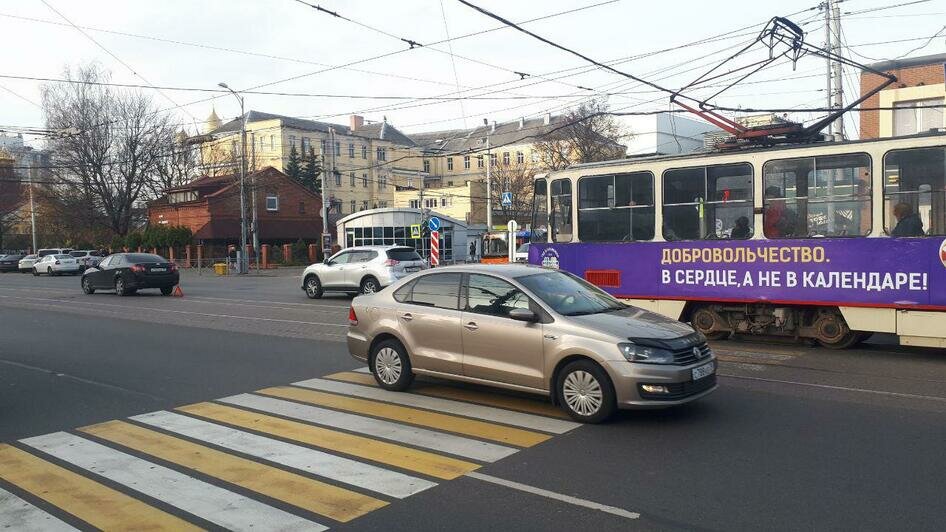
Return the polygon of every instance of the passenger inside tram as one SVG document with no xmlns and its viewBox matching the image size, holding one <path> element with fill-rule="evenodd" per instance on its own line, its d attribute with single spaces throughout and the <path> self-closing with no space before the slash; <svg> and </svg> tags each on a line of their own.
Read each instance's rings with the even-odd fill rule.
<svg viewBox="0 0 946 532">
<path fill-rule="evenodd" d="M 925 236 L 922 219 L 920 218 L 919 214 L 914 211 L 911 205 L 905 202 L 896 204 L 893 210 L 894 215 L 898 221 L 897 224 L 891 233 L 891 236 L 898 237 L 912 237 Z"/>
<path fill-rule="evenodd" d="M 742 216 L 736 219 L 735 224 L 731 232 L 730 237 L 732 239 L 747 239 L 751 236 L 752 232 L 751 228 L 749 226 L 749 220 L 747 216 Z"/>
<path fill-rule="evenodd" d="M 784 198 L 778 186 L 769 186 L 765 191 L 764 232 L 765 236 L 769 238 L 781 238 L 794 236 L 797 214 L 787 206 Z"/>
</svg>

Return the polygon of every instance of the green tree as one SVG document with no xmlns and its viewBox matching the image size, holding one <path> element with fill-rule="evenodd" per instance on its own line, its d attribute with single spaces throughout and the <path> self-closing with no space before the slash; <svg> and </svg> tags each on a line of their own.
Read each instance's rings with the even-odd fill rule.
<svg viewBox="0 0 946 532">
<path fill-rule="evenodd" d="M 143 246 L 143 236 L 141 232 L 136 231 L 136 232 L 129 233 L 125 239 L 125 244 L 131 251 L 136 251 L 138 247 Z"/>
<path fill-rule="evenodd" d="M 286 174 L 292 178 L 298 180 L 300 179 L 302 171 L 302 159 L 294 144 L 291 148 L 288 160 L 285 169 Z"/>
<path fill-rule="evenodd" d="M 309 150 L 304 159 L 304 163 L 301 170 L 300 182 L 309 190 L 315 193 L 321 193 L 321 183 L 320 178 L 322 171 L 322 166 L 320 158 L 316 155 L 314 149 L 310 146 Z"/>
</svg>

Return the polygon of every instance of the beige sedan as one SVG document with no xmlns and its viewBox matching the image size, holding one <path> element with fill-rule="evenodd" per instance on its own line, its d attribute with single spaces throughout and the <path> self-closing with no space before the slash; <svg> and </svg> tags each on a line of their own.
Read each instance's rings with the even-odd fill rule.
<svg viewBox="0 0 946 532">
<path fill-rule="evenodd" d="M 403 392 L 418 374 L 547 395 L 578 421 L 595 423 L 606 419 L 618 408 L 651 408 L 678 405 L 703 397 L 716 389 L 716 359 L 703 337 L 688 325 L 625 304 L 583 280 L 566 272 L 522 265 L 469 265 L 438 268 L 404 280 L 374 294 L 354 298 L 350 311 L 347 341 L 352 357 L 367 363 L 380 387 Z"/>
</svg>

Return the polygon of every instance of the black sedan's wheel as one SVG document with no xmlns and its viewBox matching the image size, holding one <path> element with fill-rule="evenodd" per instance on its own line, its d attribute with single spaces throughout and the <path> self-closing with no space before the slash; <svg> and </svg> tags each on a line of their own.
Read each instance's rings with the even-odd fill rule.
<svg viewBox="0 0 946 532">
<path fill-rule="evenodd" d="M 374 347 L 370 356 L 370 365 L 375 379 L 382 388 L 393 391 L 404 391 L 410 386 L 414 378 L 410 361 L 405 349 L 399 341 L 392 339 L 381 342 Z"/>
<path fill-rule="evenodd" d="M 161 287 L 160 290 L 162 296 L 169 296 L 171 295 L 173 291 L 173 287 Z"/>
<path fill-rule="evenodd" d="M 115 282 L 115 291 L 118 296 L 126 296 L 131 294 L 131 292 L 123 279 L 119 277 Z"/>
<path fill-rule="evenodd" d="M 608 376 L 600 366 L 589 360 L 577 360 L 567 365 L 560 373 L 557 380 L 557 394 L 563 408 L 575 420 L 585 423 L 599 423 L 610 417 L 616 409 L 616 399 L 612 384 Z"/>
<path fill-rule="evenodd" d="M 83 277 L 81 284 L 84 293 L 89 295 L 94 294 L 95 290 L 91 282 L 90 278 L 86 277 Z"/>
<path fill-rule="evenodd" d="M 380 284 L 374 277 L 367 277 L 362 280 L 360 287 L 360 294 L 372 294 L 377 292 L 381 289 Z"/>
<path fill-rule="evenodd" d="M 311 299 L 318 299 L 322 297 L 323 291 L 319 278 L 315 275 L 311 275 L 306 278 L 304 284 L 306 295 Z"/>
</svg>

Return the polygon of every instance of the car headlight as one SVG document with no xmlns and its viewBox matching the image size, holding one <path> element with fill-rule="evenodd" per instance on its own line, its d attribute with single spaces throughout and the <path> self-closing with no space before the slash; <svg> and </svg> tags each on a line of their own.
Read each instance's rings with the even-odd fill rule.
<svg viewBox="0 0 946 532">
<path fill-rule="evenodd" d="M 674 357 L 671 351 L 653 347 L 645 346 L 629 343 L 623 343 L 618 345 L 624 357 L 630 362 L 660 364 L 672 364 L 674 361 Z"/>
</svg>

